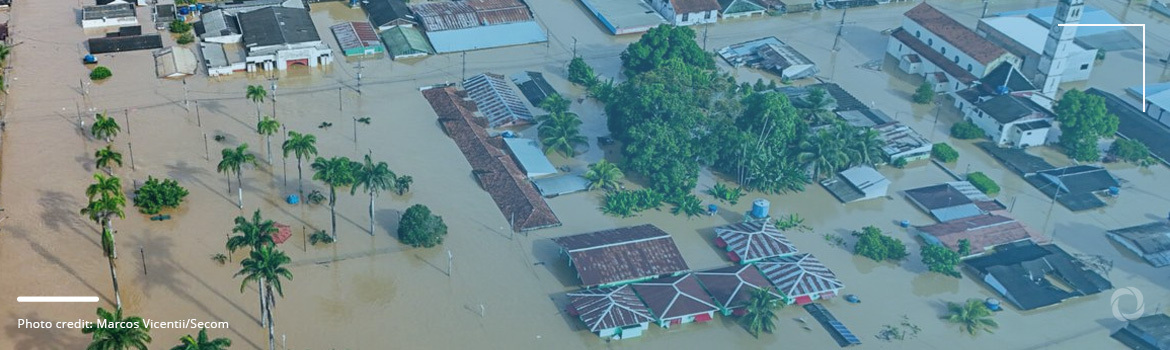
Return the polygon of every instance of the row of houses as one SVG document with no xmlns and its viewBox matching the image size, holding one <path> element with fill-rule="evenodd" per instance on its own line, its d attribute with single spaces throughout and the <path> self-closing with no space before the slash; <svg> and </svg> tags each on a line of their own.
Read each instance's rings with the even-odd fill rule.
<svg viewBox="0 0 1170 350">
<path fill-rule="evenodd" d="M 664 328 L 686 323 L 710 321 L 717 311 L 726 316 L 743 314 L 754 290 L 766 289 L 784 303 L 802 305 L 836 296 L 844 286 L 831 271 L 811 254 L 799 252 L 769 219 L 765 218 L 716 228 L 716 244 L 728 250 L 728 256 L 736 265 L 698 271 L 690 269 L 669 234 L 650 224 L 554 238 L 553 242 L 560 246 L 585 289 L 568 295 L 570 299 L 567 311 L 581 319 L 591 331 L 601 336 L 622 339 L 639 336 L 653 322 Z"/>
</svg>

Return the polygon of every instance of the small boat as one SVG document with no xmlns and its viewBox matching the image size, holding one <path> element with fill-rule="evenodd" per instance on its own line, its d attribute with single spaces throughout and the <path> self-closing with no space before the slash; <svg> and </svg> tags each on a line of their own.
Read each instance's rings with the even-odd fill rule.
<svg viewBox="0 0 1170 350">
<path fill-rule="evenodd" d="M 849 302 L 852 303 L 859 303 L 861 302 L 859 298 L 856 295 L 852 294 L 848 294 L 850 295 L 846 295 L 844 299 Z"/>
</svg>

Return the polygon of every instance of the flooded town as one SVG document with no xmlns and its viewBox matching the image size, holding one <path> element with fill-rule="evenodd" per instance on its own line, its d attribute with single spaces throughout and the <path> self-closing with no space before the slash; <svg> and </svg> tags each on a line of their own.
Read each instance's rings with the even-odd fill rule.
<svg viewBox="0 0 1170 350">
<path fill-rule="evenodd" d="M 1165 0 L 344 0 L 100 0 L 58 1 L 0 0 L 0 268 L 0 349 L 688 349 L 695 348 L 776 349 L 1170 349 L 1170 274 L 1170 66 L 1170 3 Z"/>
</svg>

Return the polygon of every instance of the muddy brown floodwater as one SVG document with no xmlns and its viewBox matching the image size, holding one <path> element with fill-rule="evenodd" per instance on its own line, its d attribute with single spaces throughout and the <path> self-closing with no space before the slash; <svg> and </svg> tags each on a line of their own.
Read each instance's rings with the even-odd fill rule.
<svg viewBox="0 0 1170 350">
<path fill-rule="evenodd" d="M 755 194 L 735 206 L 720 204 L 722 215 L 688 219 L 657 210 L 626 220 L 599 213 L 599 193 L 574 194 L 548 200 L 565 226 L 523 234 L 509 234 L 507 221 L 473 179 L 468 162 L 437 125 L 435 114 L 417 91 L 420 86 L 462 80 L 463 56 L 451 54 L 397 62 L 384 58 L 362 60 L 361 94 L 357 90 L 358 60 L 347 57 L 321 69 L 298 68 L 278 74 L 276 116 L 289 130 L 317 134 L 321 156 L 360 157 L 368 152 L 416 180 L 407 196 L 384 194 L 378 199 L 375 233 L 367 233 L 366 196 L 339 195 L 339 243 L 325 247 L 305 247 L 301 234 L 328 227 L 328 207 L 283 204 L 282 197 L 296 191 L 296 162 L 277 159 L 244 170 L 244 210 L 237 208 L 224 176 L 214 171 L 220 149 L 246 143 L 261 156 L 266 142 L 255 132 L 256 106 L 243 98 L 246 84 L 271 85 L 261 73 L 219 78 L 191 77 L 185 82 L 156 79 L 149 51 L 98 56 L 115 74 L 109 81 L 85 86 L 86 69 L 79 64 L 85 38 L 73 15 L 81 5 L 71 1 L 17 1 L 11 8 L 14 49 L 7 96 L 0 203 L 5 218 L 0 229 L 0 349 L 81 349 L 88 341 L 78 330 L 17 329 L 16 319 L 63 321 L 94 318 L 94 304 L 15 304 L 16 295 L 96 295 L 112 301 L 109 272 L 99 250 L 97 227 L 77 213 L 85 202 L 83 191 L 96 171 L 91 154 L 104 145 L 78 129 L 78 116 L 91 110 L 130 120 L 112 146 L 134 160 L 115 170 L 128 189 L 148 176 L 175 178 L 192 192 L 171 221 L 153 222 L 129 208 L 125 219 L 115 220 L 122 296 L 128 312 L 155 320 L 228 321 L 231 328 L 210 332 L 233 339 L 237 349 L 266 348 L 254 287 L 241 291 L 235 264 L 219 265 L 209 258 L 222 251 L 233 218 L 260 209 L 265 216 L 293 227 L 294 237 L 281 246 L 292 259 L 292 274 L 274 311 L 277 339 L 296 349 L 382 349 L 779 348 L 826 349 L 836 345 L 822 328 L 803 329 L 792 319 L 806 315 L 797 307 L 781 310 L 777 333 L 753 338 L 728 318 L 664 330 L 655 326 L 642 338 L 616 342 L 602 341 L 561 310 L 578 281 L 548 238 L 649 222 L 671 232 L 692 269 L 729 265 L 711 242 L 712 228 L 737 220 Z M 1027 312 L 1010 309 L 995 316 L 1002 326 L 995 334 L 971 337 L 938 320 L 946 302 L 993 296 L 979 282 L 924 273 L 915 239 L 895 224 L 899 219 L 926 224 L 930 219 L 899 196 L 898 191 L 951 179 L 933 164 L 919 164 L 903 170 L 881 169 L 893 182 L 889 198 L 843 206 L 817 185 L 802 193 L 771 196 L 773 215 L 800 214 L 816 232 L 789 235 L 799 249 L 818 255 L 864 303 L 827 302 L 828 308 L 864 342 L 863 349 L 953 349 L 1118 348 L 1108 334 L 1123 324 L 1112 317 L 1108 293 L 1074 300 L 1049 309 Z M 911 3 L 850 10 L 840 52 L 829 53 L 840 11 L 722 22 L 708 30 L 707 49 L 776 34 L 822 65 L 822 75 L 937 141 L 947 140 L 946 126 L 960 118 L 945 105 L 935 123 L 934 109 L 907 102 L 915 82 L 902 74 L 856 68 L 863 63 L 883 58 L 884 29 L 895 27 Z M 1121 196 L 1104 209 L 1074 214 L 1050 201 L 968 142 L 951 140 L 962 154 L 952 171 L 983 171 L 1002 185 L 1001 201 L 1014 203 L 1013 214 L 1033 228 L 1043 229 L 1070 252 L 1102 255 L 1115 263 L 1109 278 L 1117 286 L 1140 288 L 1150 313 L 1168 298 L 1166 277 L 1106 240 L 1103 231 L 1163 218 L 1169 207 L 1166 167 L 1109 166 L 1125 183 Z M 612 37 L 574 0 L 529 1 L 551 42 L 466 53 L 466 74 L 541 71 L 558 90 L 577 100 L 584 92 L 564 80 L 573 45 L 603 76 L 617 77 L 620 51 L 637 37 Z M 907 242 L 912 256 L 900 265 L 870 262 L 826 242 L 824 234 L 841 235 L 872 224 Z M 420 202 L 444 217 L 451 231 L 441 248 L 414 249 L 399 244 L 394 235 L 399 212 Z M 605 156 L 595 137 L 607 134 L 602 105 L 587 100 L 571 106 L 582 117 L 590 148 L 575 160 L 553 156 L 553 163 L 576 171 Z M 1113 54 L 1095 71 L 1092 84 L 1116 92 L 1135 83 L 1137 54 Z M 328 26 L 337 20 L 362 20 L 362 11 L 329 2 L 312 6 L 321 37 L 336 47 Z M 1117 1 L 1089 1 L 1128 21 L 1148 23 L 1150 33 L 1170 33 L 1167 21 Z M 886 324 L 898 324 L 904 315 L 923 330 L 916 338 L 890 344 L 873 338 Z M 971 26 L 982 4 L 979 0 L 931 2 Z M 168 348 L 189 329 L 155 329 L 153 347 Z M 1151 35 L 1151 56 L 1170 51 L 1166 34 Z M 1032 1 L 996 2 L 991 12 L 1033 7 Z M 732 72 L 743 81 L 755 81 L 762 73 L 740 68 Z M 1161 66 L 1151 59 L 1148 79 L 1167 80 Z M 1058 153 L 1039 150 L 1056 165 L 1068 163 Z M 353 138 L 354 116 L 371 116 L 371 125 L 358 125 Z M 218 135 L 225 141 L 210 141 L 211 160 L 205 157 L 204 141 Z M 306 191 L 328 189 L 306 178 Z M 149 23 L 149 9 L 139 8 L 140 22 Z M 698 192 L 716 181 L 706 173 Z"/>
</svg>

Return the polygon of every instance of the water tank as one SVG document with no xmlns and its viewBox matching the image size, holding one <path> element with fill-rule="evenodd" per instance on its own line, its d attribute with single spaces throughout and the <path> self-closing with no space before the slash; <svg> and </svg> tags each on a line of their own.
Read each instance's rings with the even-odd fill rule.
<svg viewBox="0 0 1170 350">
<path fill-rule="evenodd" d="M 752 217 L 761 219 L 769 216 L 770 204 L 768 200 L 760 198 L 753 201 L 752 206 L 751 213 L 750 211 Z"/>
<path fill-rule="evenodd" d="M 201 12 L 203 11 L 204 6 L 205 5 L 201 3 L 197 3 L 197 4 L 193 6 L 195 6 L 196 11 Z"/>
<path fill-rule="evenodd" d="M 995 92 L 997 95 L 1005 95 L 1009 93 L 1010 91 L 1007 86 L 1002 85 L 1000 85 L 996 87 Z"/>
<path fill-rule="evenodd" d="M 1109 186 L 1108 192 L 1110 196 L 1118 196 L 1120 191 L 1120 188 L 1115 186 L 1111 186 L 1110 188 Z"/>
<path fill-rule="evenodd" d="M 901 220 L 899 224 L 900 226 L 904 228 L 908 228 L 910 225 L 911 224 L 909 220 Z"/>
<path fill-rule="evenodd" d="M 178 7 L 178 12 L 179 14 L 184 16 L 188 15 L 190 11 L 188 7 L 184 6 L 180 7 Z"/>
</svg>

